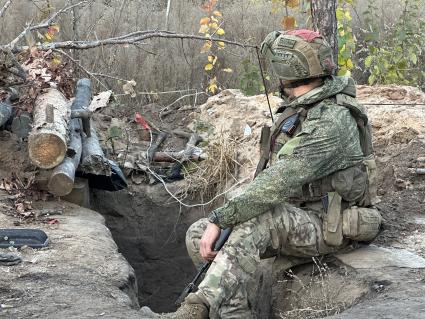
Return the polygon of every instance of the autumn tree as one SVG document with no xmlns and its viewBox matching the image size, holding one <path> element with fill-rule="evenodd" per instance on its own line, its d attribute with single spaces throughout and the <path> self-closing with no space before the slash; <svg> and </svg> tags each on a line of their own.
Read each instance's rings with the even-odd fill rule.
<svg viewBox="0 0 425 319">
<path fill-rule="evenodd" d="M 313 25 L 314 30 L 320 32 L 330 44 L 332 48 L 334 61 L 337 66 L 338 49 L 337 26 L 337 20 L 336 16 L 337 2 L 336 0 L 311 0 L 311 13 Z"/>
</svg>

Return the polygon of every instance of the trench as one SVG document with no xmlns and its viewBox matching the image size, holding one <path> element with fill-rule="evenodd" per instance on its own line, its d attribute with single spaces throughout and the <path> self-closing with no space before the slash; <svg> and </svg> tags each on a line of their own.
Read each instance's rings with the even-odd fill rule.
<svg viewBox="0 0 425 319">
<path fill-rule="evenodd" d="M 185 243 L 185 234 L 189 225 L 204 215 L 197 210 L 182 209 L 175 203 L 167 204 L 169 197 L 161 185 L 139 186 L 137 191 L 131 192 L 126 190 L 115 192 L 92 190 L 91 199 L 91 208 L 102 214 L 105 218 L 107 226 L 110 230 L 119 250 L 135 270 L 137 281 L 139 306 L 149 306 L 153 310 L 159 312 L 168 312 L 176 309 L 174 303 L 184 288 L 192 279 L 195 274 L 196 270 L 187 253 Z"/>
</svg>

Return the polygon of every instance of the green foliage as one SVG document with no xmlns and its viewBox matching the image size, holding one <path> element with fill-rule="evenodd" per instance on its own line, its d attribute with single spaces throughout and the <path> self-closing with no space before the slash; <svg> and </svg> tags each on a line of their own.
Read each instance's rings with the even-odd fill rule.
<svg viewBox="0 0 425 319">
<path fill-rule="evenodd" d="M 364 41 L 364 49 L 367 53 L 365 60 L 365 66 L 370 73 L 368 80 L 369 84 L 395 84 L 418 85 L 423 81 L 424 75 L 423 68 L 418 67 L 418 59 L 423 52 L 424 41 L 425 23 L 420 14 L 421 8 L 424 4 L 424 0 L 399 0 L 396 4 L 401 5 L 402 11 L 398 20 L 391 24 L 385 24 L 383 27 L 378 24 L 382 18 L 382 13 L 373 0 L 368 0 L 368 4 L 367 8 L 363 13 L 365 17 L 364 21 L 366 25 L 363 29 Z"/>
<path fill-rule="evenodd" d="M 338 75 L 343 75 L 350 76 L 352 70 L 354 66 L 352 57 L 355 52 L 356 46 L 355 40 L 353 35 L 353 31 L 351 27 L 351 23 L 352 19 L 349 8 L 349 5 L 353 5 L 354 0 L 338 0 L 338 7 L 336 11 L 337 22 L 338 42 Z"/>
<path fill-rule="evenodd" d="M 242 60 L 243 71 L 240 77 L 240 87 L 245 95 L 250 96 L 259 94 L 264 91 L 264 88 L 259 67 L 257 64 L 252 63 L 249 59 Z"/>
</svg>

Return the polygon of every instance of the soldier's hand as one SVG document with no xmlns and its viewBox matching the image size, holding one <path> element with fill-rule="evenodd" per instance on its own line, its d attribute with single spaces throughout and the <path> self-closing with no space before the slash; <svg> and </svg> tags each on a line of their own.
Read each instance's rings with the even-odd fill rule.
<svg viewBox="0 0 425 319">
<path fill-rule="evenodd" d="M 218 226 L 212 223 L 209 223 L 206 228 L 200 241 L 200 253 L 203 258 L 208 261 L 212 261 L 214 259 L 218 252 L 214 251 L 214 245 L 217 240 L 220 236 L 221 230 Z"/>
</svg>

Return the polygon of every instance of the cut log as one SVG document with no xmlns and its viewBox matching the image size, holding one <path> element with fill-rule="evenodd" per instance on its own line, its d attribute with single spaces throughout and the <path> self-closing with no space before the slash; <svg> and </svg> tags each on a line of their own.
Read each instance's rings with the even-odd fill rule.
<svg viewBox="0 0 425 319">
<path fill-rule="evenodd" d="M 82 124 L 89 129 L 89 117 L 85 116 L 81 119 L 78 118 L 81 116 L 72 116 L 74 113 L 84 113 L 90 103 L 91 95 L 91 83 L 89 79 L 80 79 L 77 83 L 75 98 L 71 106 L 71 114 L 72 118 L 69 131 L 70 141 L 67 152 L 67 155 L 61 164 L 56 167 L 53 171 L 48 186 L 50 193 L 51 193 L 57 196 L 64 196 L 70 194 L 74 187 L 75 174 L 80 162 L 82 151 L 81 128 Z"/>
<path fill-rule="evenodd" d="M 64 96 L 56 89 L 50 87 L 47 92 L 41 95 L 36 99 L 33 113 L 34 125 L 29 138 L 28 144 L 29 156 L 35 165 L 41 168 L 46 169 L 55 167 L 61 163 L 64 159 L 67 151 L 68 131 L 68 125 L 70 118 L 70 107 L 68 102 Z"/>
<path fill-rule="evenodd" d="M 48 186 L 49 192 L 56 196 L 64 196 L 70 193 L 73 189 L 74 185 L 75 173 L 80 162 L 82 150 L 82 145 L 80 131 L 80 124 L 78 119 L 72 119 L 70 127 L 71 128 L 70 135 L 70 141 L 68 149 L 67 155 L 61 164 L 54 169 L 50 178 Z"/>
<path fill-rule="evenodd" d="M 92 122 L 90 123 L 91 133 L 90 137 L 83 135 L 82 142 L 82 158 L 80 166 L 84 174 L 89 174 L 111 176 L 111 168 L 108 160 L 105 156 L 98 139 L 96 131 Z"/>
</svg>

